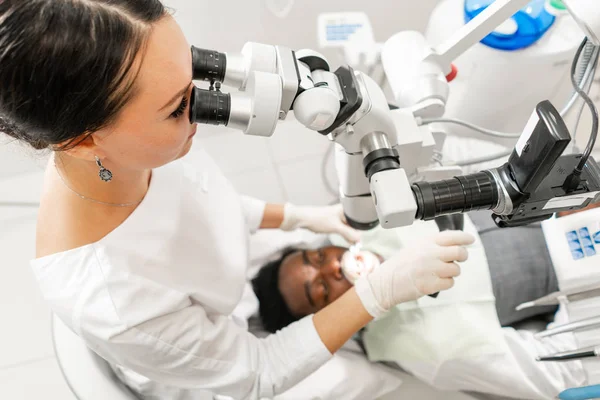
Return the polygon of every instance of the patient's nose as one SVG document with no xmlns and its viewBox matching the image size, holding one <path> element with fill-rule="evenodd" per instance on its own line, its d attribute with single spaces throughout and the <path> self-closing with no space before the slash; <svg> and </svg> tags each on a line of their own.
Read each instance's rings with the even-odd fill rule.
<svg viewBox="0 0 600 400">
<path fill-rule="evenodd" d="M 343 279 L 343 276 L 341 267 L 341 263 L 337 257 L 331 257 L 327 262 L 324 267 L 322 272 L 325 276 L 329 276 L 335 279 L 335 280 L 339 280 Z"/>
</svg>

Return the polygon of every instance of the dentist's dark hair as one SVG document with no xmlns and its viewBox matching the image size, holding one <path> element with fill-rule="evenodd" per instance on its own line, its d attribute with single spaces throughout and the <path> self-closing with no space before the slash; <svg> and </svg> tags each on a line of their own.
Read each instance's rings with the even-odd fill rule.
<svg viewBox="0 0 600 400">
<path fill-rule="evenodd" d="M 137 71 L 136 57 L 143 54 L 152 25 L 168 12 L 159 0 L 0 0 L 0 131 L 37 149 L 64 150 L 75 146 L 89 135 L 113 122 L 126 103 L 134 96 Z"/>
</svg>

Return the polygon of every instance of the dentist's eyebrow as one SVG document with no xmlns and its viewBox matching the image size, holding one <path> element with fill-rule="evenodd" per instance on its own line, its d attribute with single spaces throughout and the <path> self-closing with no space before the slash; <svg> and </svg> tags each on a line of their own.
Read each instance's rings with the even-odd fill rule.
<svg viewBox="0 0 600 400">
<path fill-rule="evenodd" d="M 181 90 L 174 95 L 171 99 L 171 100 L 157 111 L 161 112 L 168 107 L 173 104 L 177 100 L 181 98 L 186 93 L 190 86 L 192 82 L 191 80 L 186 86 L 186 87 Z"/>
</svg>

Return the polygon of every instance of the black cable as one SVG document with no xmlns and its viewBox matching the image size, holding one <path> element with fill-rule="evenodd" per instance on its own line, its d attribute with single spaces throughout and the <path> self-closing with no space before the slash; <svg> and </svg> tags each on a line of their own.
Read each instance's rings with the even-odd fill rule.
<svg viewBox="0 0 600 400">
<path fill-rule="evenodd" d="M 587 36 L 582 42 L 578 49 L 573 61 L 571 68 L 571 81 L 575 90 L 588 106 L 590 109 L 592 116 L 592 126 L 591 135 L 582 157 L 574 173 L 580 175 L 590 155 L 594 148 L 598 132 L 599 118 L 597 109 L 593 102 L 584 90 L 580 88 L 575 79 L 577 65 L 583 50 L 587 43 Z"/>
</svg>

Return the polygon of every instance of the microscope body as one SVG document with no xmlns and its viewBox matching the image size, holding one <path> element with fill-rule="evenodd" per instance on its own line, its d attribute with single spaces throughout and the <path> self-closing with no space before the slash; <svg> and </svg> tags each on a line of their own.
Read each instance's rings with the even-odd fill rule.
<svg viewBox="0 0 600 400">
<path fill-rule="evenodd" d="M 210 64 L 213 72 L 195 73 L 195 79 L 211 81 L 216 80 L 238 89 L 238 93 L 224 94 L 217 90 L 194 89 L 191 119 L 197 122 L 199 114 L 205 116 L 200 122 L 227 125 L 252 135 L 272 136 L 278 120 L 285 119 L 290 110 L 294 111 L 295 118 L 308 129 L 319 132 L 335 143 L 335 165 L 340 184 L 340 198 L 349 224 L 358 229 L 370 229 L 380 223 L 387 228 L 413 224 L 417 206 L 410 187 L 409 176 L 415 176 L 419 168 L 427 167 L 432 157 L 435 143 L 429 127 L 418 127 L 412 111 L 405 109 L 391 110 L 384 93 L 373 79 L 348 67 L 341 67 L 332 72 L 326 59 L 318 53 L 308 50 L 293 51 L 281 46 L 247 43 L 242 50 L 242 57 L 192 48 L 193 60 L 203 66 L 198 70 L 205 71 Z"/>
<path fill-rule="evenodd" d="M 349 224 L 358 229 L 368 230 L 380 223 L 385 227 L 403 226 L 412 224 L 417 206 L 411 193 L 409 179 L 403 162 L 410 171 L 415 171 L 421 161 L 430 159 L 422 148 L 423 139 L 418 135 L 402 137 L 401 132 L 420 132 L 411 113 L 398 110 L 391 112 L 384 94 L 377 84 L 369 77 L 359 72 L 348 71 L 353 74 L 356 89 L 360 94 L 360 104 L 354 114 L 327 135 L 335 144 L 335 164 L 340 186 L 340 198 Z M 433 137 L 429 135 L 431 152 L 434 144 Z M 410 149 L 414 152 L 411 158 Z"/>
</svg>

